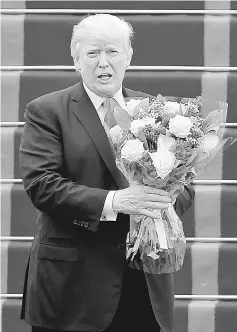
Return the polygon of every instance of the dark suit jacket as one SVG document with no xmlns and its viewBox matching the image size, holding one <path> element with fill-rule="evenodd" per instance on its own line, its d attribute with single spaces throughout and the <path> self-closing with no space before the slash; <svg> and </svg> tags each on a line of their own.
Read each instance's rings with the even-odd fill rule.
<svg viewBox="0 0 237 332">
<path fill-rule="evenodd" d="M 116 222 L 99 221 L 108 191 L 127 187 L 127 182 L 116 166 L 111 148 L 99 117 L 81 83 L 65 89 L 43 96 L 29 103 L 26 108 L 25 117 L 26 122 L 20 148 L 20 161 L 24 187 L 35 207 L 40 211 L 37 221 L 37 232 L 33 242 L 25 282 L 22 318 L 26 319 L 29 324 L 48 328 L 83 331 L 97 331 L 106 327 L 111 321 L 115 313 L 120 296 L 125 256 L 125 241 L 129 226 L 129 219 L 128 215 L 118 214 Z M 148 286 L 156 317 L 164 332 L 172 332 L 173 318 L 173 274 L 162 275 L 150 276 Z M 193 190 L 189 188 L 177 199 L 177 210 L 180 215 L 191 205 Z M 138 97 L 147 95 L 123 88 L 124 97 Z"/>
</svg>

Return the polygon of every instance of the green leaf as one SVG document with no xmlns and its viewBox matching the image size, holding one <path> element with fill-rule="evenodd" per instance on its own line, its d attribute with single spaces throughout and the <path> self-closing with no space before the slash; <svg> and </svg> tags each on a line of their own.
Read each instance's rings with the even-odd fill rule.
<svg viewBox="0 0 237 332">
<path fill-rule="evenodd" d="M 224 119 L 224 115 L 222 110 L 213 110 L 215 111 L 210 112 L 207 117 L 203 120 L 202 125 L 202 126 L 204 133 L 206 133 L 212 130 L 217 131 L 218 131 L 219 128 Z"/>
<path fill-rule="evenodd" d="M 178 167 L 172 170 L 170 174 L 169 173 L 169 177 L 178 175 L 187 173 L 187 167 L 183 165 L 183 166 Z"/>
<path fill-rule="evenodd" d="M 134 111 L 134 117 L 136 117 L 136 116 L 139 112 L 140 108 L 141 109 L 148 112 L 149 104 L 149 97 L 146 98 L 142 100 L 141 101 L 135 108 Z"/>
<path fill-rule="evenodd" d="M 203 106 L 203 97 L 202 96 L 198 96 L 192 101 L 197 105 Z"/>
<path fill-rule="evenodd" d="M 188 166 L 190 166 L 194 165 L 196 168 L 196 164 L 200 162 L 204 157 L 205 153 L 203 152 L 201 148 L 196 148 L 195 150 L 197 153 L 196 157 L 194 159 L 190 165 Z"/>
<path fill-rule="evenodd" d="M 130 117 L 127 111 L 120 107 L 115 107 L 114 110 L 114 116 L 117 123 L 122 129 L 129 129 L 131 122 Z"/>
<path fill-rule="evenodd" d="M 195 150 L 194 149 L 192 154 L 187 161 L 186 166 L 192 165 L 191 164 L 197 156 L 198 154 L 199 153 Z"/>
<path fill-rule="evenodd" d="M 144 132 L 143 133 L 142 128 L 139 128 L 138 131 L 138 138 L 141 142 L 145 143 L 143 144 L 145 149 L 147 150 L 148 148 L 148 146 L 146 138 Z"/>
<path fill-rule="evenodd" d="M 156 98 L 158 100 L 162 102 L 166 102 L 165 96 L 164 98 L 161 94 L 158 94 Z"/>
<path fill-rule="evenodd" d="M 157 126 L 156 131 L 162 133 L 160 134 L 166 135 L 166 128 L 164 127 L 158 127 Z"/>
<path fill-rule="evenodd" d="M 182 102 L 180 103 L 187 104 L 189 101 L 190 103 L 193 99 L 186 97 L 182 98 L 180 101 Z"/>
<path fill-rule="evenodd" d="M 122 134 L 122 136 L 118 143 L 118 146 L 121 146 L 127 138 L 129 131 L 128 130 L 124 130 Z"/>
</svg>

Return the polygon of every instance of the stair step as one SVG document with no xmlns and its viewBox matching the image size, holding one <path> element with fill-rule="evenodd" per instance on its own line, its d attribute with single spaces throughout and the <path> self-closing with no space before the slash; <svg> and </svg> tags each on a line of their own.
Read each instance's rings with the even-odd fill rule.
<svg viewBox="0 0 237 332">
<path fill-rule="evenodd" d="M 236 329 L 237 301 L 222 301 L 218 302 L 212 301 L 183 301 L 175 300 L 175 332 L 201 332 L 199 331 L 208 332 L 234 332 Z M 3 300 L 1 304 L 2 306 L 2 327 L 4 332 L 30 332 L 29 326 L 23 321 L 19 321 L 21 302 L 21 300 L 16 300 L 12 299 L 10 300 Z"/>
<path fill-rule="evenodd" d="M 236 199 L 237 185 L 195 185 L 195 199 L 193 204 L 189 210 L 185 214 L 182 219 L 186 236 L 195 237 L 237 237 L 237 225 L 236 221 L 237 209 Z"/>
<path fill-rule="evenodd" d="M 237 225 L 236 221 L 237 209 L 236 199 L 237 191 L 237 185 L 230 185 L 226 184 L 222 185 L 204 185 L 194 185 L 196 194 L 194 203 L 182 218 L 184 226 L 185 233 L 187 237 L 237 237 Z M 9 184 L 2 184 L 1 189 L 1 196 L 2 208 L 1 215 L 2 223 L 1 221 L 2 236 L 33 236 L 35 233 L 36 210 L 24 190 L 22 183 Z"/>
<path fill-rule="evenodd" d="M 237 66 L 237 46 L 236 42 L 237 16 L 179 15 L 125 15 L 125 19 L 132 23 L 136 33 L 133 46 L 135 52 L 132 65 L 143 65 L 226 66 Z M 3 33 L 3 44 L 2 65 L 72 65 L 69 48 L 72 28 L 82 17 L 82 15 L 2 15 Z M 237 290 L 234 282 L 237 278 L 236 259 L 237 243 L 188 243 L 184 267 L 175 274 L 175 294 L 218 294 L 226 295 L 237 294 Z M 237 72 L 203 72 L 131 71 L 126 74 L 125 83 L 128 87 L 153 94 L 161 93 L 165 95 L 204 95 L 227 100 L 229 104 L 228 122 L 237 122 L 236 103 Z M 237 237 L 236 212 L 236 185 L 199 185 L 194 187 L 196 192 L 195 203 L 183 218 L 186 236 L 229 237 Z M 23 117 L 25 105 L 31 100 L 43 94 L 66 87 L 77 82 L 78 78 L 77 73 L 66 71 L 39 71 L 15 72 L 2 72 L 3 93 L 2 121 L 24 121 Z M 176 332 L 231 332 L 236 330 L 237 301 L 218 301 L 176 300 Z M 9 184 L 1 186 L 1 201 L 2 205 L 1 220 L 1 235 L 32 236 L 35 232 L 35 221 L 37 212 L 24 192 L 23 184 Z M 28 258 L 31 242 L 3 241 L 1 245 L 1 262 L 2 270 L 1 287 L 2 293 L 22 293 L 23 277 Z M 3 1 L 2 8 L 16 7 L 27 8 L 92 8 L 135 9 L 133 1 L 90 1 L 17 1 Z M 11 127 L 2 129 L 2 178 L 20 178 L 18 151 L 22 129 Z M 21 300 L 9 299 L 1 300 L 2 330 L 8 332 L 30 332 L 30 328 L 24 322 L 19 320 Z M 225 154 L 222 166 L 212 166 L 202 178 L 236 179 L 237 161 L 236 146 L 232 146 Z M 198 1 L 136 1 L 136 9 L 210 9 L 210 2 Z M 230 0 L 230 9 L 237 9 L 237 4 Z M 227 7 L 224 3 L 218 5 L 218 9 Z M 236 136 L 237 130 L 231 130 Z"/>
<path fill-rule="evenodd" d="M 236 328 L 237 301 L 224 302 L 224 301 L 217 302 L 207 301 L 176 301 L 175 310 L 176 317 L 175 322 L 175 332 L 234 332 Z"/>
<path fill-rule="evenodd" d="M 79 1 L 72 0 L 49 1 L 51 0 L 44 1 L 38 0 L 40 1 L 28 1 L 2 0 L 1 7 L 4 8 L 16 8 L 39 9 L 105 9 L 134 9 L 139 10 L 143 9 L 146 10 L 150 9 L 157 10 L 190 10 L 197 11 L 195 10 L 216 9 L 230 9 L 235 10 L 237 9 L 237 5 L 236 1 L 229 1 L 227 4 L 226 1 L 214 1 L 206 3 L 206 2 L 201 0 L 183 1 L 176 0 L 174 1 L 168 0 L 164 1 L 137 1 L 135 4 L 134 1 L 119 1 L 113 0 L 102 1 L 100 0 L 96 1 L 90 0 L 84 1 L 78 0 Z"/>
<path fill-rule="evenodd" d="M 201 10 L 205 9 L 205 1 L 143 1 L 139 1 L 134 4 L 134 1 L 113 1 L 115 0 L 107 1 L 79 1 L 61 0 L 59 1 L 17 1 L 17 3 L 22 2 L 27 9 L 52 9 L 56 8 L 65 9 L 120 9 L 146 9 L 156 9 L 156 10 L 160 9 L 164 10 L 171 9 L 181 10 L 182 9 L 197 10 Z M 2 0 L 1 8 L 20 8 L 16 5 L 16 1 L 10 1 Z M 221 9 L 226 9 L 225 5 Z"/>
<path fill-rule="evenodd" d="M 182 268 L 174 274 L 175 278 L 175 295 L 181 295 L 237 295 L 236 281 L 237 275 L 237 268 L 235 263 L 237 252 L 237 241 L 234 243 L 194 243 L 188 242 L 184 263 Z M 1 246 L 2 273 L 1 292 L 11 294 L 21 294 L 23 290 L 24 275 L 30 249 L 31 245 L 31 241 L 2 241 Z"/>
<path fill-rule="evenodd" d="M 15 179 L 21 178 L 21 174 L 19 164 L 19 150 L 23 128 L 24 127 L 1 127 L 1 144 L 2 148 L 1 159 L 1 166 L 2 170 L 1 177 L 4 179 L 17 178 Z M 200 176 L 201 179 L 237 179 L 237 142 L 231 146 L 221 155 L 216 157 L 214 161 L 208 167 Z M 234 129 L 228 129 L 227 134 L 235 136 L 237 139 L 237 127 Z"/>
<path fill-rule="evenodd" d="M 125 19 L 133 25 L 135 33 L 133 45 L 135 51 L 132 62 L 133 65 L 161 65 L 168 66 L 172 65 L 187 66 L 201 66 L 206 65 L 215 66 L 237 66 L 237 48 L 235 32 L 237 25 L 237 16 L 233 15 L 227 16 L 190 15 L 174 14 L 158 15 L 139 14 L 135 15 L 124 15 Z M 2 65 L 72 65 L 73 63 L 70 53 L 70 42 L 73 26 L 79 22 L 86 14 L 80 15 L 58 14 L 50 15 L 46 14 L 8 15 L 2 14 L 3 31 L 2 38 Z"/>
<path fill-rule="evenodd" d="M 26 321 L 20 320 L 21 302 L 21 300 L 16 300 L 12 299 L 10 300 L 1 300 L 1 310 L 0 308 L 1 316 L 1 323 L 2 331 L 5 332 L 31 332 L 31 327 L 24 322 Z"/>
<path fill-rule="evenodd" d="M 194 97 L 201 95 L 218 100 L 220 99 L 228 102 L 228 109 L 227 122 L 237 123 L 237 111 L 236 113 L 237 97 L 236 91 L 237 83 L 237 72 L 213 72 L 191 71 L 166 71 L 144 70 L 142 71 L 135 70 L 126 72 L 124 85 L 132 89 L 142 91 L 154 95 L 160 93 L 163 95 L 186 96 Z M 28 71 L 1 71 L 2 95 L 2 121 L 24 121 L 24 112 L 26 104 L 32 100 L 44 94 L 65 88 L 78 82 L 80 78 L 74 71 L 37 71 L 32 70 Z"/>
<path fill-rule="evenodd" d="M 36 223 L 37 211 L 33 205 L 25 192 L 22 184 L 5 184 L 1 186 L 1 235 L 4 236 L 10 235 L 21 236 L 34 236 L 36 228 Z"/>
</svg>

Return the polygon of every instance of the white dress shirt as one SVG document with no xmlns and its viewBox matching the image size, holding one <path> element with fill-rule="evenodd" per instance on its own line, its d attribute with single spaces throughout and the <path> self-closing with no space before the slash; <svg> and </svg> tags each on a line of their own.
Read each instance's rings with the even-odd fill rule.
<svg viewBox="0 0 237 332">
<path fill-rule="evenodd" d="M 83 85 L 87 93 L 97 112 L 101 122 L 103 126 L 104 124 L 105 112 L 106 112 L 102 104 L 106 98 L 105 97 L 101 97 L 97 95 L 88 88 L 84 82 L 83 81 Z M 106 198 L 103 209 L 101 219 L 99 220 L 106 220 L 115 221 L 117 217 L 117 213 L 114 213 L 112 204 L 115 191 L 109 191 L 109 192 Z M 125 101 L 122 92 L 122 85 L 120 88 L 114 96 L 112 96 L 118 103 L 123 109 L 127 109 Z"/>
</svg>

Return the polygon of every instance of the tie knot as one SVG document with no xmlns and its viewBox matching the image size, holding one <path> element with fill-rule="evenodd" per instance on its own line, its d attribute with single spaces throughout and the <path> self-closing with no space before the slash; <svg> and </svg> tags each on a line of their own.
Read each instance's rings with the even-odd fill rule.
<svg viewBox="0 0 237 332">
<path fill-rule="evenodd" d="M 118 104 L 114 98 L 111 97 L 104 100 L 106 101 L 103 102 L 103 106 L 105 110 L 105 116 L 104 121 L 107 125 L 109 129 L 116 125 L 116 121 L 114 115 L 114 107 L 117 106 L 118 106 Z"/>
<path fill-rule="evenodd" d="M 104 108 L 108 111 L 112 111 L 112 112 L 114 111 L 114 107 L 118 106 L 119 105 L 117 101 L 114 98 L 110 97 L 108 98 L 106 98 L 103 103 Z"/>
</svg>

